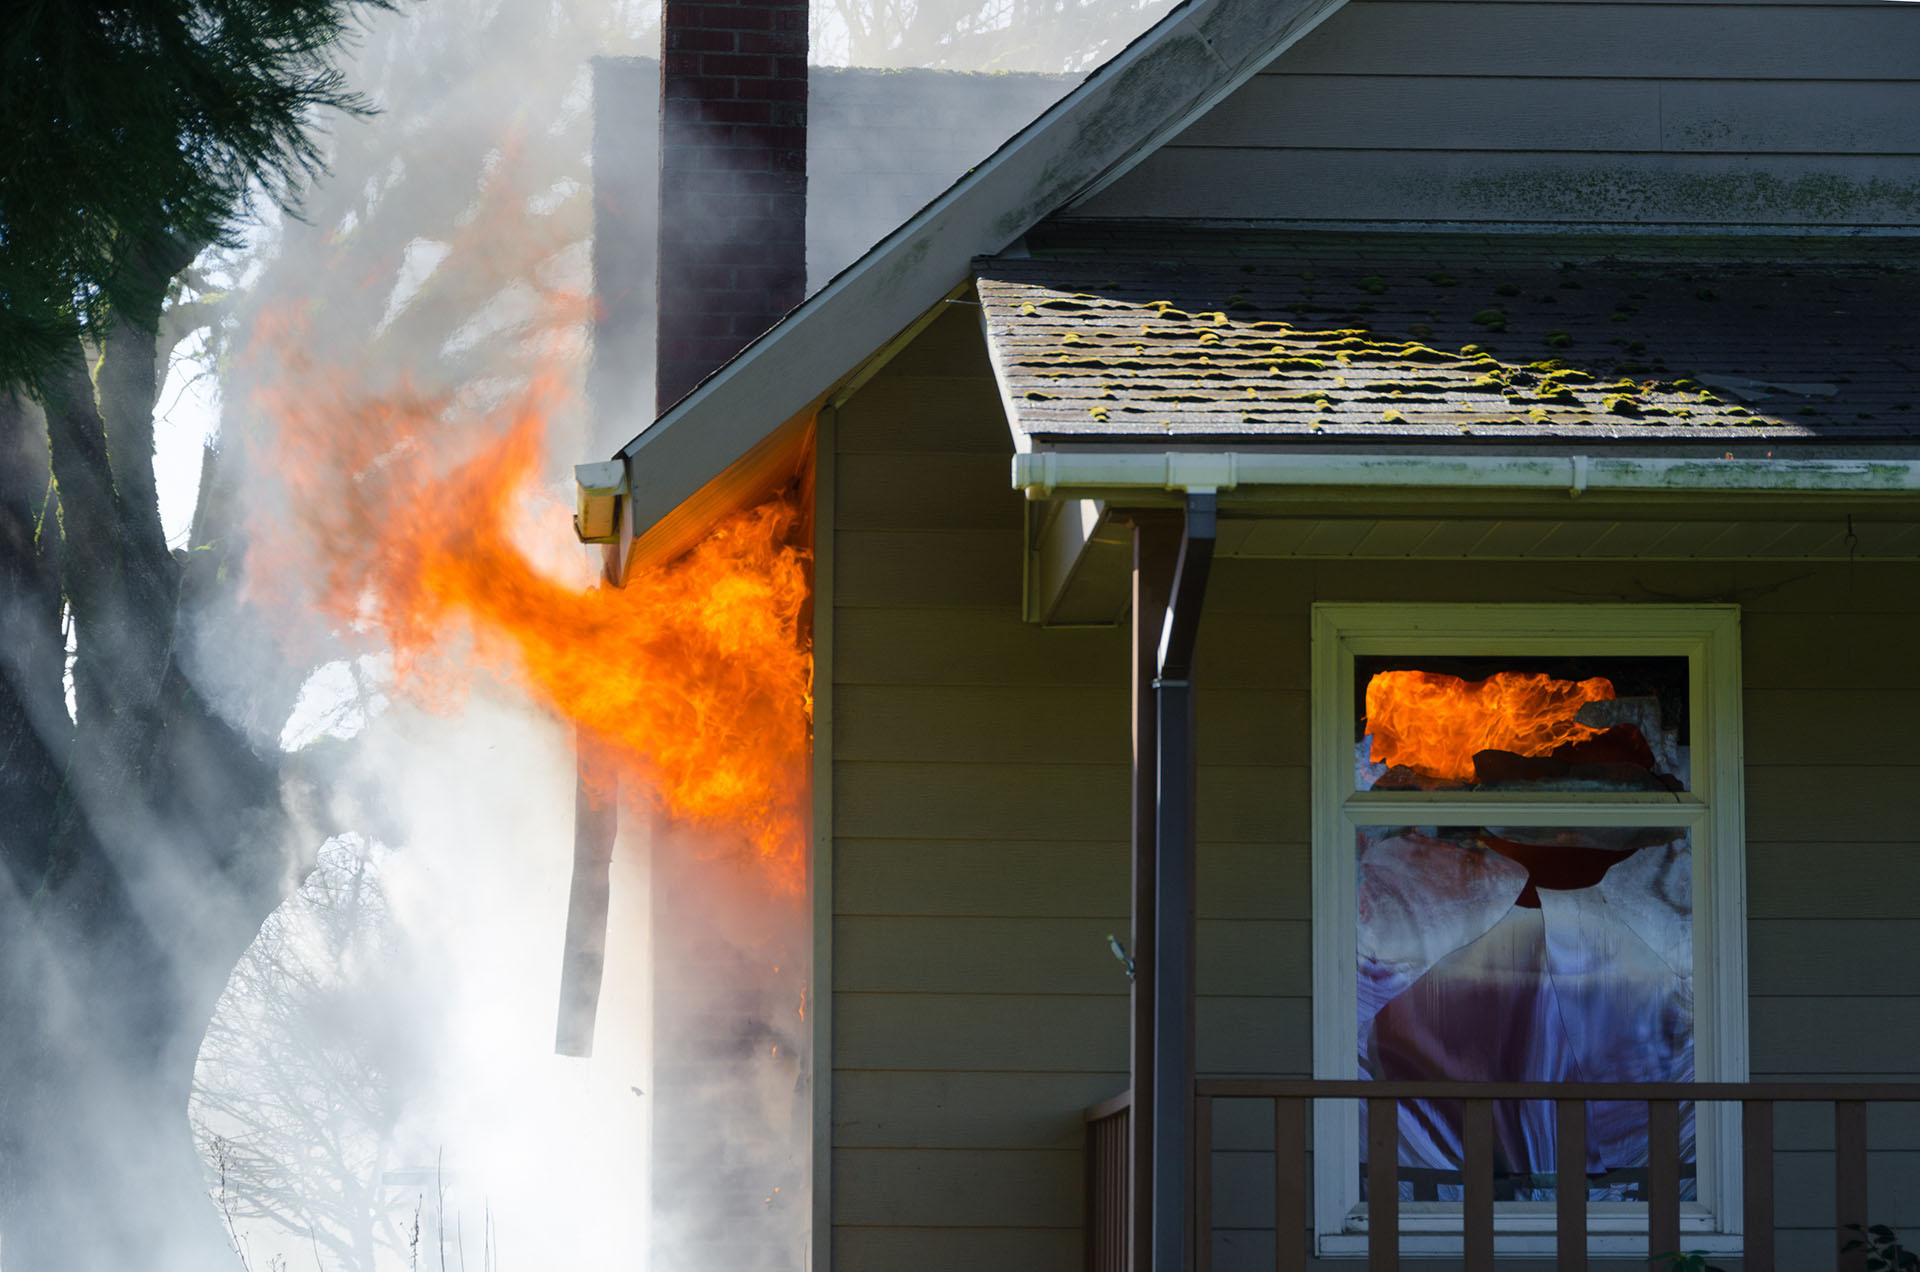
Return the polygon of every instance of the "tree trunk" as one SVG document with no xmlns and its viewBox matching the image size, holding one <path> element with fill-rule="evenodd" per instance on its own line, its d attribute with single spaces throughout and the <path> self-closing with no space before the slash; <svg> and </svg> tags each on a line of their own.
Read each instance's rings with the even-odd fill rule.
<svg viewBox="0 0 1920 1272">
<path fill-rule="evenodd" d="M 183 572 L 161 537 L 151 465 L 157 313 L 121 315 L 95 378 L 77 345 L 47 388 L 43 410 L 0 398 L 0 878 L 0 1254 L 6 1272 L 198 1272 L 236 1265 L 186 1119 L 197 1051 L 227 978 L 268 914 L 289 893 L 303 863 L 280 799 L 279 756 L 212 711 L 188 679 L 183 657 L 194 642 L 194 615 L 182 608 Z M 192 259 L 192 245 L 157 238 L 147 266 L 162 280 Z M 231 554 L 234 527 L 201 524 L 194 547 L 219 539 L 202 570 Z M 77 636 L 70 715 L 63 617 Z M 203 579 L 188 603 L 209 604 Z"/>
<path fill-rule="evenodd" d="M 56 547 L 58 514 L 48 457 L 44 422 L 37 408 L 12 395 L 0 395 L 0 857 L 13 887 L 31 896 L 44 873 L 59 789 L 71 739 L 71 726 L 60 693 L 65 664 L 61 594 Z"/>
<path fill-rule="evenodd" d="M 126 1027 L 137 1016 L 122 1009 L 131 987 L 86 985 L 50 965 L 72 961 L 45 947 L 20 959 L 26 939 L 9 942 L 8 966 L 35 965 L 32 978 L 9 976 L 6 1018 L 39 1015 L 44 1025 L 37 1035 L 9 1039 L 7 1095 L 4 1107 L 4 1166 L 0 1166 L 0 1253 L 6 1272 L 210 1272 L 240 1266 L 207 1188 L 205 1171 L 192 1143 L 186 1113 L 197 1043 L 196 1024 L 182 1019 L 177 1037 L 158 1048 Z"/>
<path fill-rule="evenodd" d="M 197 1053 L 228 975 L 279 896 L 243 870 L 196 870 L 194 863 L 225 855 L 192 840 L 198 834 L 222 835 L 248 819 L 264 833 L 253 854 L 283 861 L 284 828 L 255 804 L 253 819 L 235 818 L 248 804 L 237 797 L 204 828 L 174 817 L 144 815 L 132 821 L 161 829 L 157 842 L 91 846 L 37 902 L 0 887 L 0 1109 L 0 1255 L 6 1272 L 122 1272 L 136 1268 L 166 1272 L 236 1267 L 186 1117 Z M 96 815 L 81 783 L 79 822 L 89 831 L 128 823 Z"/>
</svg>

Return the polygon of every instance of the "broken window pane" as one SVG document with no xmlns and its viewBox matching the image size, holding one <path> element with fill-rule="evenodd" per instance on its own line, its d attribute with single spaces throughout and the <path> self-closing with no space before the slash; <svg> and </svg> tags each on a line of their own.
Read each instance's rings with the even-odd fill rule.
<svg viewBox="0 0 1920 1272">
<path fill-rule="evenodd" d="M 1688 661 L 1685 657 L 1500 658 L 1496 657 L 1357 657 L 1355 790 L 1684 791 L 1689 784 Z"/>
<path fill-rule="evenodd" d="M 1361 827 L 1357 833 L 1358 1072 L 1366 1079 L 1421 1081 L 1672 1082 L 1693 1079 L 1693 940 L 1691 839 L 1685 829 L 1649 827 Z M 1453 1100 L 1401 1104 L 1399 1176 L 1404 1200 L 1461 1199 L 1461 1105 Z M 1588 1106 L 1586 1181 L 1591 1201 L 1645 1201 L 1648 1143 L 1644 1102 L 1606 1102 Z M 1556 1158 L 1553 1107 L 1540 1101 L 1497 1102 L 1493 1151 L 1497 1200 L 1551 1200 Z M 1682 1197 L 1694 1197 L 1693 1109 L 1682 1110 Z M 1362 1105 L 1361 1186 L 1365 1197 L 1367 1138 Z"/>
</svg>

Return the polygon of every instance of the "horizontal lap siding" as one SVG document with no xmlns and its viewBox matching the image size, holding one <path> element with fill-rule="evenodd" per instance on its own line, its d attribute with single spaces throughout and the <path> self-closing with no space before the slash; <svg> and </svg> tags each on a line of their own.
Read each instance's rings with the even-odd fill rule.
<svg viewBox="0 0 1920 1272">
<path fill-rule="evenodd" d="M 1750 1063 L 1756 1080 L 1897 1079 L 1920 1077 L 1920 1003 L 1913 977 L 1915 940 L 1920 937 L 1920 673 L 1914 656 L 1920 569 L 1889 564 L 1872 570 L 1842 566 L 1812 571 L 1745 567 L 1742 599 L 1750 974 Z M 1832 1197 L 1831 1112 L 1825 1105 L 1780 1110 L 1775 1181 L 1783 1268 L 1808 1251 L 1829 1250 Z M 1910 1226 L 1920 1221 L 1920 1109 L 1882 1107 L 1872 1114 L 1872 1221 Z"/>
<path fill-rule="evenodd" d="M 1078 1262 L 1083 1200 L 1082 1109 L 1126 1086 L 1127 979 L 1106 946 L 1106 935 L 1127 930 L 1127 708 L 1112 692 L 1126 672 L 1126 638 L 1112 631 L 1045 633 L 1019 622 L 1023 503 L 1008 481 L 1008 434 L 980 342 L 977 311 L 957 305 L 841 409 L 836 422 L 834 745 L 833 1257 L 838 1270 L 1055 1269 Z"/>
<path fill-rule="evenodd" d="M 1018 621 L 1022 503 L 1006 483 L 1006 433 L 970 311 L 956 307 L 841 410 L 836 430 L 834 740 L 833 1247 L 839 1268 L 1068 1267 L 1079 1254 L 1081 1110 L 1125 1085 L 1128 986 L 1106 940 L 1127 933 L 1129 810 L 1125 631 L 1038 629 Z M 1908 980 L 1920 927 L 1920 641 L 1920 569 L 1910 565 L 1374 563 L 1226 559 L 1218 561 L 1200 637 L 1199 1064 L 1210 1075 L 1304 1075 L 1310 1069 L 1310 857 L 1307 809 L 1308 617 L 1313 601 L 1732 601 L 1741 604 L 1748 774 L 1752 1053 L 1756 1077 L 1913 1077 L 1920 1011 Z M 1218 1123 L 1224 1222 L 1217 1267 L 1271 1256 L 1266 1114 L 1244 1103 Z M 1811 1179 L 1831 1166 L 1819 1118 L 1783 1114 L 1781 1187 L 1801 1189 L 1782 1216 L 1794 1241 L 1810 1236 L 1821 1194 Z M 1875 1128 L 1876 1165 L 1901 1187 L 1915 1169 L 1901 1151 L 1920 1143 L 1920 1113 Z"/>
<path fill-rule="evenodd" d="M 1920 11 L 1899 4 L 1545 0 L 1351 0 L 1293 50 L 1072 215 L 1333 221 L 1656 222 L 1713 225 L 1920 225 Z"/>
<path fill-rule="evenodd" d="M 1019 622 L 1023 504 L 1007 480 L 1007 435 L 991 380 L 956 372 L 985 369 L 973 313 L 962 309 L 939 323 L 841 410 L 836 422 L 834 744 L 834 1251 L 842 1267 L 1064 1267 L 1080 1248 L 1082 1110 L 1126 1085 L 1127 981 L 1107 942 L 1128 932 L 1129 753 L 1125 631 L 1044 631 Z M 1204 965 L 1201 1063 L 1212 1073 L 1306 1072 L 1310 1059 L 1308 852 L 1304 827 L 1306 710 L 1303 622 L 1278 652 L 1272 623 L 1256 623 L 1205 652 L 1201 878 L 1199 944 Z"/>
<path fill-rule="evenodd" d="M 1450 75 L 1616 78 L 1846 80 L 1903 80 L 1913 76 L 1911 14 L 1889 4 L 1747 6 L 1748 12 L 1723 4 L 1701 4 L 1678 0 L 1630 0 L 1624 3 L 1504 3 L 1497 0 L 1353 0 L 1274 68 L 1282 72 L 1389 76 L 1438 70 Z"/>
<path fill-rule="evenodd" d="M 1307 659 L 1306 615 L 1312 601 L 1734 602 L 1741 605 L 1749 872 L 1750 1052 L 1755 1079 L 1915 1080 L 1920 1073 L 1920 988 L 1914 975 L 1920 928 L 1920 658 L 1920 569 L 1908 564 L 1841 566 L 1703 563 L 1561 565 L 1506 563 L 1417 564 L 1218 561 L 1200 644 L 1228 660 L 1267 654 L 1296 668 L 1265 677 L 1275 683 L 1296 683 Z M 1216 1268 L 1271 1266 L 1270 1105 L 1229 1101 L 1216 1117 Z M 1782 1109 L 1776 1184 L 1783 1268 L 1820 1265 L 1793 1259 L 1830 1248 L 1820 1229 L 1832 1215 L 1831 1107 Z M 1874 1222 L 1920 1224 L 1920 1110 L 1886 1108 L 1873 1114 Z M 1305 879 L 1306 823 L 1303 811 L 1294 820 Z M 1293 1069 L 1283 1050 L 1271 1070 Z M 1202 710 L 1203 737 L 1217 725 Z"/>
<path fill-rule="evenodd" d="M 1920 162 L 1908 157 L 1843 156 L 1783 157 L 1775 162 L 1744 155 L 1611 154 L 1595 156 L 1389 149 L 1367 152 L 1170 148 L 1156 154 L 1131 175 L 1151 197 L 1128 205 L 1098 197 L 1086 209 L 1111 215 L 1322 222 L 1473 222 L 1568 224 L 1618 223 L 1791 226 L 1841 224 L 1887 227 L 1920 226 Z M 1408 110 L 1443 110 L 1445 104 L 1408 102 Z"/>
</svg>

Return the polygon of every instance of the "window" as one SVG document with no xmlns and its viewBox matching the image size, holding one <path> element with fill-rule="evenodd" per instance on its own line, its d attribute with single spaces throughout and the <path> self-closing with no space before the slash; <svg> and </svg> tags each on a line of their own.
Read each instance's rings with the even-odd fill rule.
<svg viewBox="0 0 1920 1272">
<path fill-rule="evenodd" d="M 1316 1077 L 1410 1080 L 1744 1081 L 1747 1071 L 1737 609 L 1729 606 L 1316 605 L 1313 634 L 1313 776 Z M 1402 1104 L 1398 1180 L 1404 1249 L 1411 1253 L 1457 1249 L 1461 1187 L 1457 1104 Z M 1495 1110 L 1499 1249 L 1519 1255 L 1550 1251 L 1556 1181 L 1552 1109 L 1515 1100 Z M 1626 1102 L 1589 1107 L 1587 1180 L 1593 1252 L 1639 1254 L 1645 1228 L 1645 1106 Z M 1316 1114 L 1316 1227 L 1322 1253 L 1361 1252 L 1367 1211 L 1364 1112 L 1357 1101 L 1323 1101 Z M 1682 1125 L 1683 1228 L 1708 1248 L 1739 1230 L 1736 1118 L 1689 1105 Z"/>
</svg>

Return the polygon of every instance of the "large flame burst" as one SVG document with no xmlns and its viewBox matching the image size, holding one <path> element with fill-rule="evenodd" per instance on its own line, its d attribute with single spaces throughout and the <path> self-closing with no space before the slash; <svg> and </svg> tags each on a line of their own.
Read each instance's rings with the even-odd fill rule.
<svg viewBox="0 0 1920 1272">
<path fill-rule="evenodd" d="M 1605 730 L 1577 722 L 1577 714 L 1587 702 L 1613 699 L 1613 684 L 1602 677 L 1570 682 L 1543 674 L 1503 671 L 1476 682 L 1441 673 L 1402 670 L 1375 674 L 1366 685 L 1365 727 L 1372 735 L 1371 760 L 1394 766 L 1404 766 L 1437 778 L 1466 781 L 1474 779 L 1473 755 L 1484 750 L 1501 750 L 1524 756 L 1545 756 L 1561 745 L 1592 739 Z"/>
<path fill-rule="evenodd" d="M 457 702 L 475 665 L 526 691 L 546 708 L 580 727 L 633 784 L 651 792 L 664 812 L 715 837 L 751 846 L 777 890 L 796 890 L 804 881 L 812 666 L 805 621 L 810 589 L 806 496 L 795 491 L 727 517 L 688 553 L 670 564 L 636 571 L 623 589 L 560 579 L 536 562 L 579 560 L 563 504 L 537 486 L 546 418 L 568 398 L 559 374 L 537 369 L 494 405 L 477 405 L 470 395 L 369 391 L 306 355 L 297 322 L 281 321 L 268 334 L 276 366 L 256 397 L 274 420 L 294 542 L 279 541 L 273 557 L 312 562 L 314 599 L 331 619 L 390 642 L 401 689 L 432 705 Z M 443 450 L 465 443 L 456 461 Z"/>
</svg>

